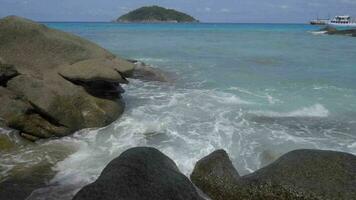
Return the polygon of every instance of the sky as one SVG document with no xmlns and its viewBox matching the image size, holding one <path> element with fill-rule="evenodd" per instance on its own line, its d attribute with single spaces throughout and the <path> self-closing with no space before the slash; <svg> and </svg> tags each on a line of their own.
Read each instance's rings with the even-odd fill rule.
<svg viewBox="0 0 356 200">
<path fill-rule="evenodd" d="M 0 0 L 0 17 L 11 15 L 16 15 L 32 19 L 38 21 L 110 21 L 115 19 L 131 10 L 144 6 L 153 5 L 157 5 L 178 10 L 189 14 L 203 22 L 225 22 L 248 23 L 303 23 L 317 17 L 325 17 L 337 15 L 350 15 L 356 17 L 356 0 Z"/>
</svg>

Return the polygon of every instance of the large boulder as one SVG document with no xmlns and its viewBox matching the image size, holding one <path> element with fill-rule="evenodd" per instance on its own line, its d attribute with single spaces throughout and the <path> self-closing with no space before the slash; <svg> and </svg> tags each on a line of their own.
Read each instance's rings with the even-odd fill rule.
<svg viewBox="0 0 356 200">
<path fill-rule="evenodd" d="M 239 178 L 234 172 L 235 170 L 231 163 L 226 153 L 217 153 L 215 152 L 198 162 L 190 178 L 194 183 L 214 200 L 267 199 L 295 200 L 300 199 L 312 200 L 317 199 L 321 200 L 325 199 L 346 200 L 356 199 L 356 156 L 346 153 L 316 150 L 297 150 L 286 154 L 270 165 L 251 174 Z"/>
<path fill-rule="evenodd" d="M 85 187 L 76 194 L 73 200 L 116 200 L 120 199 L 125 200 L 203 200 L 198 194 L 195 188 L 188 178 L 183 175 L 178 169 L 175 163 L 169 158 L 156 149 L 152 148 L 138 147 L 129 150 L 123 153 L 117 158 L 110 162 L 101 174 L 97 181 Z"/>
<path fill-rule="evenodd" d="M 0 90 L 0 117 L 6 126 L 19 130 L 27 138 L 34 140 L 41 138 L 58 137 L 65 136 L 83 128 L 101 127 L 109 124 L 120 116 L 124 108 L 120 93 L 124 92 L 119 84 L 128 83 L 126 77 L 132 75 L 134 68 L 134 64 L 116 56 L 95 44 L 91 42 L 74 35 L 53 29 L 26 19 L 14 16 L 10 16 L 0 20 L 0 86 L 4 87 Z"/>
</svg>

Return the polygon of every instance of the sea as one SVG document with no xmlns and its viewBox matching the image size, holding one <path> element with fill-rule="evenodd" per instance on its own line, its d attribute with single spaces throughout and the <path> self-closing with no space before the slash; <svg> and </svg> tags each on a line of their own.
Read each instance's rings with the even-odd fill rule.
<svg viewBox="0 0 356 200">
<path fill-rule="evenodd" d="M 331 36 L 319 33 L 320 27 L 301 24 L 223 24 L 207 23 L 185 24 L 127 24 L 105 23 L 55 23 L 43 23 L 50 27 L 78 35 L 96 43 L 121 57 L 139 60 L 166 73 L 171 81 L 165 82 L 152 82 L 130 79 L 130 84 L 123 86 L 126 91 L 123 97 L 127 105 L 122 117 L 107 127 L 102 128 L 81 130 L 73 135 L 60 139 L 40 141 L 36 144 L 22 144 L 13 152 L 0 155 L 1 178 L 11 177 L 14 170 L 18 168 L 29 168 L 44 164 L 50 164 L 54 177 L 49 178 L 47 186 L 35 191 L 28 199 L 69 199 L 83 186 L 96 180 L 105 166 L 113 159 L 129 148 L 140 146 L 149 146 L 157 148 L 175 161 L 182 173 L 189 176 L 197 161 L 217 149 L 226 150 L 240 175 L 249 174 L 269 164 L 285 153 L 298 149 L 318 149 L 340 151 L 356 154 L 356 39 L 348 36 Z"/>
</svg>

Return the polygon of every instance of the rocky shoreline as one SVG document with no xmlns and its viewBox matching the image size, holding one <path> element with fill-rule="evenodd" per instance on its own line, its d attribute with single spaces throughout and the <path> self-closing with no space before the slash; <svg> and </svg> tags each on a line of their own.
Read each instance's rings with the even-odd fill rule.
<svg viewBox="0 0 356 200">
<path fill-rule="evenodd" d="M 214 200 L 243 200 L 248 199 L 259 200 L 270 199 L 293 200 L 322 200 L 326 199 L 349 200 L 356 199 L 356 156 L 350 154 L 339 152 L 315 150 L 298 150 L 287 153 L 271 164 L 251 174 L 241 177 L 235 169 L 227 153 L 223 150 L 218 150 L 197 162 L 195 168 L 190 177 L 192 182 L 180 172 L 172 160 L 156 149 L 147 147 L 137 147 L 126 151 L 109 163 L 95 182 L 84 187 L 75 195 L 74 200 L 111 200 L 115 199 L 142 200 L 198 200 L 208 198 Z"/>
<path fill-rule="evenodd" d="M 21 135 L 30 140 L 36 140 L 46 138 L 66 136 L 80 129 L 106 126 L 118 118 L 124 110 L 124 103 L 121 98 L 120 84 L 128 84 L 126 78 L 130 76 L 135 68 L 133 64 L 114 55 L 93 43 L 73 35 L 49 28 L 45 26 L 26 19 L 14 16 L 10 16 L 0 20 L 0 42 L 1 72 L 0 101 L 2 105 L 0 112 L 0 117 L 7 127 L 20 131 Z"/>
<path fill-rule="evenodd" d="M 91 42 L 74 35 L 49 28 L 45 26 L 26 19 L 14 16 L 10 16 L 0 20 L 0 101 L 2 105 L 0 109 L 0 127 L 18 130 L 23 137 L 32 141 L 49 138 L 67 136 L 81 129 L 107 126 L 118 118 L 123 113 L 125 104 L 120 94 L 124 92 L 120 84 L 128 84 L 127 78 L 137 78 L 152 81 L 169 81 L 163 73 L 138 61 L 128 61 L 112 54 L 106 50 Z"/>
<path fill-rule="evenodd" d="M 20 17 L 10 16 L 0 20 L 0 131 L 10 130 L 0 134 L 0 153 L 5 154 L 18 146 L 39 145 L 30 141 L 63 137 L 85 128 L 103 127 L 118 119 L 124 111 L 124 99 L 120 96 L 124 91 L 120 84 L 129 84 L 129 79 L 139 79 L 143 81 L 153 81 L 168 82 L 172 81 L 165 73 L 136 60 L 127 60 L 116 56 L 106 50 L 91 42 L 74 35 L 51 29 L 45 26 Z M 223 150 L 217 150 L 198 162 L 189 178 L 180 172 L 175 162 L 158 150 L 150 147 L 136 147 L 126 151 L 107 165 L 97 180 L 81 189 L 74 197 L 75 200 L 109 200 L 114 199 L 137 200 L 197 200 L 210 199 L 214 200 L 273 199 L 289 200 L 356 199 L 356 156 L 348 153 L 316 150 L 298 150 L 287 153 L 269 165 L 249 175 L 241 176 L 234 167 L 227 153 Z M 49 163 L 35 163 L 37 165 L 14 170 L 14 177 L 6 177 L 0 181 L 0 199 L 25 199 L 35 190 L 46 186 L 55 173 Z M 51 149 L 56 155 L 52 162 L 63 160 L 74 149 L 59 150 L 55 148 Z M 11 141 L 15 136 L 17 142 Z"/>
</svg>

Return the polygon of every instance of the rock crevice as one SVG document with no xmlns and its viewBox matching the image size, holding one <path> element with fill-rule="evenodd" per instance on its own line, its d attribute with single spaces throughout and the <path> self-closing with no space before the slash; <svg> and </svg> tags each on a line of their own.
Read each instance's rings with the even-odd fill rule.
<svg viewBox="0 0 356 200">
<path fill-rule="evenodd" d="M 17 71 L 13 65 L 6 64 L 2 64 L 0 61 L 0 86 L 6 87 L 7 86 L 7 82 L 13 78 L 19 75 L 18 71 Z"/>
</svg>

